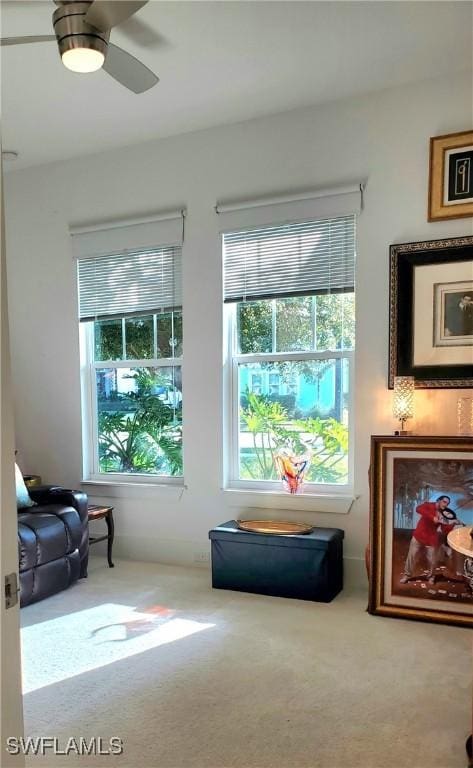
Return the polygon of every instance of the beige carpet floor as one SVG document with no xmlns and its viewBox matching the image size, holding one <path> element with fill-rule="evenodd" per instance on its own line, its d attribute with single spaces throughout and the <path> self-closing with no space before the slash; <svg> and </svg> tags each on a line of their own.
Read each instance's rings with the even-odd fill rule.
<svg viewBox="0 0 473 768">
<path fill-rule="evenodd" d="M 466 629 L 370 616 L 365 612 L 366 594 L 344 591 L 330 605 L 211 589 L 208 570 L 122 561 L 109 570 L 103 558 L 92 558 L 89 579 L 60 594 L 22 610 L 22 639 L 25 692 L 25 729 L 28 736 L 55 736 L 62 750 L 70 739 L 102 737 L 102 751 L 112 736 L 123 739 L 123 755 L 28 757 L 27 765 L 140 768 L 465 768 L 464 744 L 471 727 L 470 653 L 471 637 Z"/>
</svg>

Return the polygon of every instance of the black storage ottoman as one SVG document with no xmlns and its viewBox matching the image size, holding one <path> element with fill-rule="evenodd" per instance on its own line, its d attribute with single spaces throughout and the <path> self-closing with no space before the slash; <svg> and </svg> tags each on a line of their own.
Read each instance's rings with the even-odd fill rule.
<svg viewBox="0 0 473 768">
<path fill-rule="evenodd" d="M 212 586 L 216 588 L 324 602 L 329 602 L 343 589 L 343 529 L 315 528 L 310 534 L 282 535 L 256 533 L 240 530 L 234 519 L 211 530 L 208 535 L 211 541 Z"/>
</svg>

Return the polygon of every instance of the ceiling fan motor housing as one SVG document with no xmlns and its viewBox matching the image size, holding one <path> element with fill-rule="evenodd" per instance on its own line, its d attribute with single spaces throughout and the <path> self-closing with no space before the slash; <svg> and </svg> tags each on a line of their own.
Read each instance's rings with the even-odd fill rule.
<svg viewBox="0 0 473 768">
<path fill-rule="evenodd" d="M 53 13 L 53 23 L 61 57 L 67 51 L 77 48 L 87 48 L 101 52 L 105 58 L 107 52 L 110 30 L 102 32 L 84 21 L 85 16 L 92 2 L 67 2 L 59 6 Z"/>
</svg>

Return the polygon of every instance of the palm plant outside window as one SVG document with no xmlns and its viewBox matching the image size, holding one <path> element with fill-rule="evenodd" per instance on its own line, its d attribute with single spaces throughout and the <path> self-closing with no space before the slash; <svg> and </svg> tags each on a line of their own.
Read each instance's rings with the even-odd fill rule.
<svg viewBox="0 0 473 768">
<path fill-rule="evenodd" d="M 177 310 L 148 316 L 95 322 L 90 330 L 94 338 L 95 394 L 99 473 L 135 473 L 175 476 L 182 475 L 182 383 L 181 379 L 182 345 L 182 312 Z"/>
<path fill-rule="evenodd" d="M 229 326 L 231 382 L 232 430 L 231 474 L 233 483 L 245 487 L 280 488 L 275 455 L 282 450 L 310 456 L 310 465 L 306 474 L 307 490 L 328 489 L 341 490 L 351 484 L 351 400 L 355 338 L 355 297 L 354 288 L 355 216 L 298 223 L 224 234 L 225 296 Z"/>
</svg>

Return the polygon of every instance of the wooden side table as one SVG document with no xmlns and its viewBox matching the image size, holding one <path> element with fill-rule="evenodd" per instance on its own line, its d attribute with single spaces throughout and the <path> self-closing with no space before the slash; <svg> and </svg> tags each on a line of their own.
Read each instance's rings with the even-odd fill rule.
<svg viewBox="0 0 473 768">
<path fill-rule="evenodd" d="M 24 481 L 27 488 L 33 488 L 42 484 L 42 480 L 41 476 L 37 475 L 27 474 L 23 476 Z"/>
<path fill-rule="evenodd" d="M 105 519 L 107 527 L 107 534 L 95 537 L 89 536 L 89 545 L 102 541 L 107 540 L 107 556 L 109 567 L 113 569 L 114 565 L 112 561 L 112 551 L 114 535 L 113 507 L 97 505 L 88 505 L 88 518 L 89 522 L 101 519 Z"/>
</svg>

